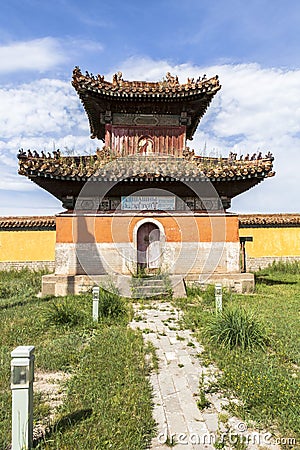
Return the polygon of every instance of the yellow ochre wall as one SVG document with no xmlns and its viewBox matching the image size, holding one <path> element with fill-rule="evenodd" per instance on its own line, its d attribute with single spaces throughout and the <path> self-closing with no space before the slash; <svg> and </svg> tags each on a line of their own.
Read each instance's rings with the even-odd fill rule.
<svg viewBox="0 0 300 450">
<path fill-rule="evenodd" d="M 4 262 L 47 261 L 55 261 L 56 230 L 46 231 L 35 231 L 25 230 L 23 231 L 0 231 L 0 262 Z M 240 237 L 247 236 L 253 236 L 253 242 L 246 242 L 246 250 L 247 256 L 251 258 L 270 257 L 300 257 L 300 227 L 250 227 L 238 229 Z"/>
<path fill-rule="evenodd" d="M 13 262 L 17 261 L 21 262 L 28 261 L 54 261 L 55 257 L 55 251 L 56 231 L 31 231 L 28 230 L 24 231 L 0 231 L 0 262 Z"/>
<path fill-rule="evenodd" d="M 247 228 L 240 228 L 239 233 L 240 237 L 251 236 L 253 237 L 253 242 L 246 242 L 246 250 L 247 256 L 252 258 L 265 257 L 300 257 L 300 227 L 262 227 L 254 228 L 251 227 Z"/>
</svg>

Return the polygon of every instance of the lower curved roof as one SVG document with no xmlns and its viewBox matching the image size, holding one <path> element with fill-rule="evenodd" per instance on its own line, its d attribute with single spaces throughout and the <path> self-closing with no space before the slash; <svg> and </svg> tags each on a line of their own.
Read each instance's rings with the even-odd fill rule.
<svg viewBox="0 0 300 450">
<path fill-rule="evenodd" d="M 36 152 L 28 151 L 27 155 L 23 150 L 19 154 L 19 174 L 26 176 L 38 185 L 65 203 L 66 199 L 77 198 L 85 185 L 89 181 L 101 183 L 93 189 L 94 194 L 108 185 L 112 186 L 114 195 L 124 195 L 136 185 L 139 188 L 167 187 L 170 192 L 181 192 L 182 195 L 197 191 L 203 196 L 207 195 L 207 189 L 212 186 L 220 198 L 230 199 L 246 191 L 259 183 L 264 179 L 273 176 L 273 157 L 270 155 L 249 158 L 237 160 L 235 155 L 228 158 L 212 158 L 196 156 L 193 152 L 188 150 L 182 157 L 164 156 L 158 154 L 150 156 L 138 155 L 119 157 L 110 153 L 108 149 L 104 148 L 97 151 L 95 155 L 78 157 L 62 156 L 59 151 L 54 152 L 54 156 L 47 157 L 44 153 L 40 155 Z"/>
<path fill-rule="evenodd" d="M 187 178 L 191 181 L 235 181 L 252 178 L 265 178 L 273 176 L 273 158 L 269 156 L 263 158 L 247 160 L 239 160 L 228 158 L 214 158 L 195 156 L 192 152 L 188 152 L 182 157 L 165 156 L 159 155 L 147 156 L 135 155 L 124 157 L 118 157 L 111 154 L 106 148 L 99 150 L 95 155 L 78 157 L 62 156 L 60 155 L 54 158 L 41 157 L 37 156 L 19 155 L 19 174 L 29 177 L 49 177 L 64 180 L 80 180 L 85 181 L 92 177 L 100 181 L 116 181 L 134 177 L 143 178 L 151 178 L 168 177 L 176 179 Z"/>
</svg>

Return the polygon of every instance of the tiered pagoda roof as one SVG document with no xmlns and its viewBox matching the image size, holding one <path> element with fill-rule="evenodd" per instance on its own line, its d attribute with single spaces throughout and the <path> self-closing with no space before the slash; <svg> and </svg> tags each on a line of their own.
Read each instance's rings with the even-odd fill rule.
<svg viewBox="0 0 300 450">
<path fill-rule="evenodd" d="M 163 81 L 157 82 L 133 81 L 124 81 L 120 72 L 114 75 L 112 82 L 106 81 L 102 75 L 83 74 L 77 66 L 73 72 L 72 83 L 78 94 L 88 115 L 92 136 L 104 140 L 106 146 L 89 156 L 63 156 L 59 150 L 47 155 L 43 152 L 19 150 L 19 173 L 27 177 L 62 201 L 64 205 L 73 205 L 87 180 L 93 181 L 112 186 L 111 196 L 130 195 L 134 192 L 132 184 L 140 184 L 136 188 L 164 187 L 174 194 L 182 197 L 194 195 L 197 183 L 201 183 L 202 193 L 205 197 L 209 183 L 213 186 L 227 209 L 231 199 L 254 186 L 266 178 L 273 176 L 273 156 L 269 153 L 264 156 L 260 153 L 237 158 L 237 154 L 231 152 L 228 158 L 215 158 L 198 156 L 186 146 L 186 139 L 192 138 L 198 124 L 216 93 L 221 87 L 217 76 L 207 79 L 205 75 L 196 80 L 188 79 L 186 83 L 180 84 L 178 78 L 168 73 Z M 96 192 L 103 189 L 97 186 Z M 191 183 L 189 187 L 185 182 Z"/>
<path fill-rule="evenodd" d="M 105 139 L 105 124 L 109 121 L 112 114 L 116 112 L 121 113 L 162 114 L 167 115 L 182 114 L 182 121 L 187 127 L 186 133 L 187 139 L 191 139 L 198 125 L 214 96 L 221 88 L 218 76 L 207 79 L 205 75 L 197 80 L 189 79 L 184 84 L 180 84 L 177 76 L 173 76 L 167 72 L 166 78 L 161 82 L 127 81 L 123 80 L 121 71 L 113 76 L 112 82 L 107 81 L 100 75 L 95 76 L 87 72 L 83 75 L 77 66 L 73 72 L 73 78 L 72 83 L 82 102 L 90 122 L 91 138 Z"/>
</svg>

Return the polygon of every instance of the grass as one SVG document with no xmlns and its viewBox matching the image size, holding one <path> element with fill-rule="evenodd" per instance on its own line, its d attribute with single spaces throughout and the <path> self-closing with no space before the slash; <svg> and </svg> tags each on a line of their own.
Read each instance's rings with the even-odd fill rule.
<svg viewBox="0 0 300 450">
<path fill-rule="evenodd" d="M 60 420 L 57 425 L 56 432 L 47 439 L 39 448 L 81 449 L 86 447 L 96 449 L 143 449 L 151 434 L 153 427 L 151 407 L 149 409 L 150 387 L 145 381 L 145 375 L 149 372 L 145 362 L 145 351 L 141 336 L 128 329 L 121 328 L 116 326 L 102 328 L 86 350 L 77 370 L 70 382 L 66 401 L 60 413 L 61 417 L 70 417 L 75 411 L 80 412 L 90 411 L 90 415 L 85 420 L 78 419 L 66 427 L 60 427 Z"/>
<path fill-rule="evenodd" d="M 264 324 L 266 335 L 259 329 L 259 339 L 266 336 L 268 345 L 254 345 L 249 349 L 244 345 L 221 345 L 218 339 L 212 339 L 207 330 L 213 328 L 211 323 L 218 323 L 219 330 L 214 329 L 215 337 L 220 336 L 226 327 L 219 324 L 223 316 L 216 320 L 213 290 L 210 286 L 205 292 L 200 288 L 190 289 L 188 299 L 178 300 L 176 304 L 184 310 L 184 326 L 195 331 L 196 338 L 205 346 L 205 352 L 201 357 L 206 364 L 213 362 L 222 370 L 216 387 L 240 400 L 240 402 L 231 402 L 230 411 L 245 420 L 255 420 L 259 426 L 279 430 L 282 437 L 295 437 L 300 443 L 300 342 L 299 323 L 300 283 L 299 264 L 277 264 L 256 273 L 256 289 L 254 294 L 243 295 L 226 293 L 224 300 L 224 315 L 230 315 L 230 311 L 240 311 L 256 324 Z"/>
<path fill-rule="evenodd" d="M 27 271 L 17 272 L 0 272 L 0 313 L 1 327 L 0 350 L 0 448 L 6 449 L 10 441 L 11 395 L 10 388 L 10 352 L 18 345 L 36 345 L 36 369 L 48 371 L 62 370 L 72 375 L 68 382 L 67 394 L 51 433 L 39 444 L 38 449 L 58 449 L 63 450 L 89 448 L 93 449 L 136 450 L 146 449 L 154 432 L 152 415 L 151 390 L 147 376 L 152 368 L 158 368 L 154 348 L 143 343 L 141 333 L 130 330 L 127 325 L 132 313 L 131 306 L 118 297 L 114 297 L 116 309 L 106 308 L 110 301 L 103 292 L 103 309 L 99 323 L 92 322 L 92 301 L 91 294 L 72 296 L 62 299 L 35 297 L 40 288 L 41 274 Z M 259 426 L 280 431 L 282 437 L 294 437 L 300 442 L 300 385 L 299 381 L 300 365 L 299 306 L 300 302 L 300 285 L 299 264 L 275 265 L 256 274 L 256 290 L 254 294 L 240 295 L 223 291 L 224 314 L 235 310 L 243 313 L 230 320 L 236 323 L 264 324 L 267 336 L 266 345 L 224 345 L 212 338 L 212 334 L 207 331 L 216 320 L 213 286 L 204 291 L 201 287 L 189 288 L 187 299 L 176 300 L 176 305 L 184 310 L 184 326 L 193 330 L 199 341 L 205 345 L 205 353 L 201 355 L 202 363 L 214 362 L 221 370 L 214 389 L 221 390 L 241 400 L 230 404 L 230 411 L 245 420 L 255 420 Z M 35 395 L 35 420 L 49 413 L 49 407 L 41 395 Z M 199 407 L 207 407 L 205 395 L 211 387 L 202 386 L 199 393 Z M 238 333 L 242 326 L 238 325 L 235 329 Z M 220 330 L 224 330 L 224 324 L 219 324 Z M 214 335 L 221 335 L 215 328 Z"/>
<path fill-rule="evenodd" d="M 273 261 L 273 262 L 268 268 L 261 270 L 260 269 L 260 274 L 267 274 L 267 275 L 280 273 L 289 275 L 291 274 L 295 275 L 299 275 L 300 271 L 300 261 L 295 260 L 297 261 L 285 261 L 287 262 L 279 261 Z"/>
<path fill-rule="evenodd" d="M 200 390 L 199 395 L 199 400 L 197 401 L 197 405 L 198 407 L 201 411 L 210 406 L 210 402 L 207 399 L 203 390 Z"/>
<path fill-rule="evenodd" d="M 15 272 L 0 272 L 0 284 L 1 288 L 0 307 L 1 334 L 0 343 L 0 448 L 4 449 L 10 444 L 11 424 L 10 360 L 10 353 L 17 345 L 35 345 L 35 370 L 52 371 L 62 370 L 72 375 L 67 384 L 66 398 L 59 412 L 58 419 L 50 434 L 37 448 L 42 449 L 76 449 L 89 448 L 94 449 L 139 450 L 146 448 L 154 431 L 151 392 L 148 375 L 155 362 L 154 349 L 144 345 L 141 333 L 128 329 L 127 324 L 132 315 L 131 307 L 123 299 L 115 298 L 117 307 L 111 311 L 106 309 L 98 323 L 92 322 L 92 295 L 88 294 L 56 299 L 51 297 L 45 298 L 35 297 L 40 290 L 41 274 L 27 271 Z M 35 421 L 45 414 L 49 414 L 49 406 L 41 395 L 35 394 Z"/>
</svg>

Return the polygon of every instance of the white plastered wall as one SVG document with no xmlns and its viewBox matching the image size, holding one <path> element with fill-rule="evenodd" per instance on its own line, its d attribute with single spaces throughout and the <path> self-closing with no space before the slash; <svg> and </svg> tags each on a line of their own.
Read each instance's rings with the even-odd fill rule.
<svg viewBox="0 0 300 450">
<path fill-rule="evenodd" d="M 63 243 L 56 244 L 56 275 L 66 275 L 89 274 L 98 275 L 107 273 L 124 274 L 129 274 L 135 272 L 137 261 L 136 241 L 132 243 L 89 243 L 85 244 Z M 240 246 L 238 242 L 219 242 L 215 243 L 199 242 L 165 242 L 164 239 L 161 243 L 161 264 L 162 270 L 172 274 L 223 273 L 239 273 L 239 258 Z"/>
</svg>

